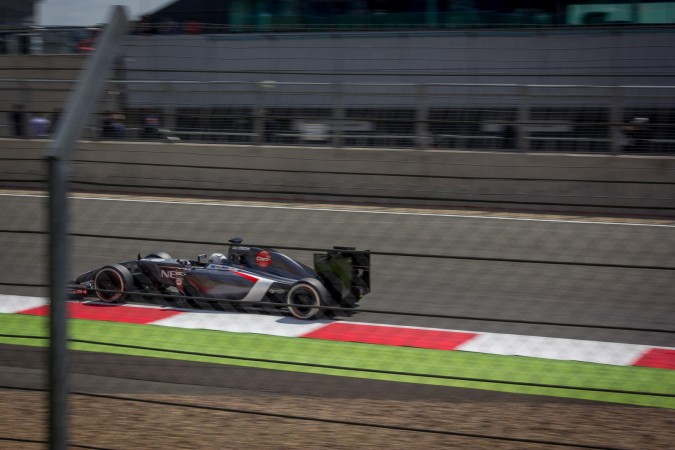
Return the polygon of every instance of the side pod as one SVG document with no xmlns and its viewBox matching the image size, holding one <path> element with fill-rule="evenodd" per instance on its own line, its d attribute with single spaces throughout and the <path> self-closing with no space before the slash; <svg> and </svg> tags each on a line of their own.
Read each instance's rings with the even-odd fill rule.
<svg viewBox="0 0 675 450">
<path fill-rule="evenodd" d="M 314 253 L 314 268 L 323 283 L 333 298 L 340 306 L 353 308 L 362 297 L 370 292 L 370 251 L 359 251 L 349 247 L 336 247 L 326 253 Z"/>
</svg>

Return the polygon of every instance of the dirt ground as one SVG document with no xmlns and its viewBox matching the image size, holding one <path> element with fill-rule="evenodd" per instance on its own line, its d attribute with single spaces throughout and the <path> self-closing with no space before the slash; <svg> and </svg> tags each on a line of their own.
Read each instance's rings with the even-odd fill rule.
<svg viewBox="0 0 675 450">
<path fill-rule="evenodd" d="M 123 449 L 301 449 L 316 448 L 339 449 L 411 449 L 546 449 L 550 448 L 675 449 L 675 411 L 670 410 L 545 397 L 327 376 L 155 359 L 76 352 L 73 359 L 72 391 L 84 393 L 70 395 L 70 448 Z M 44 350 L 0 345 L 0 449 L 46 449 L 47 398 L 45 393 L 11 388 L 41 389 L 45 387 Z"/>
</svg>

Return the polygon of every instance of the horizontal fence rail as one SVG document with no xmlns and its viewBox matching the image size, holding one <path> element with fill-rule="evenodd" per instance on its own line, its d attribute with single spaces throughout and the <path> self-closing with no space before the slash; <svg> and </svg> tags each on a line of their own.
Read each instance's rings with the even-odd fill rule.
<svg viewBox="0 0 675 450">
<path fill-rule="evenodd" d="M 451 149 L 480 151 L 639 154 L 673 154 L 675 146 L 675 86 L 613 86 L 421 83 L 358 83 L 222 82 L 127 80 L 110 82 L 84 137 L 97 140 L 133 140 L 256 145 L 428 149 Z M 48 137 L 59 117 L 63 99 L 74 81 L 34 79 L 0 79 L 0 92 L 6 93 L 0 124 L 0 135 L 7 137 Z M 47 119 L 47 125 L 40 136 L 30 129 L 30 122 L 35 116 Z"/>
</svg>

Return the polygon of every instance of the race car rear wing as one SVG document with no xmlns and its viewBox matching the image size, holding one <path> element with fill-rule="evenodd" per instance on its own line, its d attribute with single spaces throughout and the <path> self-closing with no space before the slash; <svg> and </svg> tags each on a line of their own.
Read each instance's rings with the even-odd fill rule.
<svg viewBox="0 0 675 450">
<path fill-rule="evenodd" d="M 333 298 L 340 306 L 349 307 L 355 307 L 357 302 L 365 295 L 370 292 L 370 251 L 358 251 L 351 247 L 335 247 L 326 253 L 314 253 L 314 268 Z"/>
</svg>

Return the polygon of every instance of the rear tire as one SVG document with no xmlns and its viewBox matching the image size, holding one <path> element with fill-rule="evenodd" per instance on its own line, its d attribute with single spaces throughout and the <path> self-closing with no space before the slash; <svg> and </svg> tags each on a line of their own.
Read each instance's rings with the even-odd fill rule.
<svg viewBox="0 0 675 450">
<path fill-rule="evenodd" d="M 133 287 L 133 278 L 129 270 L 118 264 L 109 266 L 105 266 L 96 273 L 94 280 L 94 288 L 97 296 L 102 302 L 109 303 L 115 303 L 119 301 L 124 297 L 124 293 Z M 115 291 L 117 292 L 102 292 L 99 290 Z"/>
<path fill-rule="evenodd" d="M 304 279 L 292 286 L 287 295 L 287 304 L 289 312 L 296 318 L 302 320 L 313 320 L 320 316 L 327 316 L 330 311 L 320 309 L 319 306 L 327 306 L 329 296 L 326 290 L 321 283 L 313 279 Z"/>
</svg>

